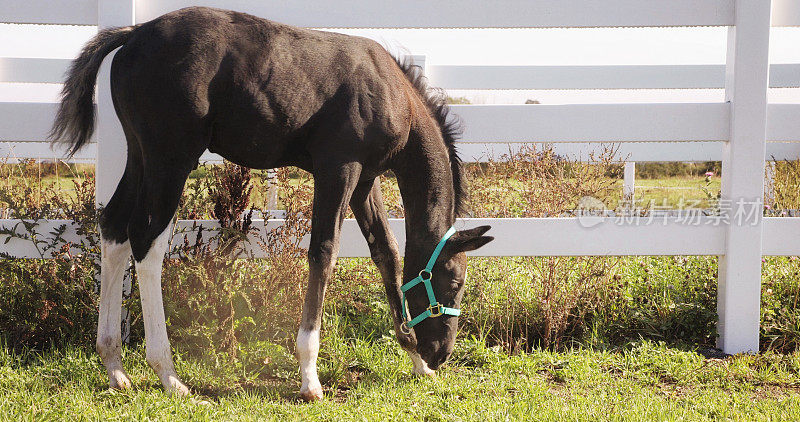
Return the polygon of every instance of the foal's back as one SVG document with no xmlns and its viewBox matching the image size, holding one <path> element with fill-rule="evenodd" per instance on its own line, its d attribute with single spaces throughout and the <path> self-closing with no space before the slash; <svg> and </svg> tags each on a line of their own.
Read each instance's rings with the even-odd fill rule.
<svg viewBox="0 0 800 422">
<path fill-rule="evenodd" d="M 268 168 L 295 164 L 312 171 L 318 161 L 340 157 L 362 162 L 367 167 L 381 167 L 388 157 L 406 141 L 413 109 L 426 110 L 392 57 L 379 44 L 364 38 L 292 27 L 238 12 L 196 7 L 170 13 L 140 26 L 116 55 L 112 68 L 112 91 L 119 116 L 127 132 L 139 141 L 138 147 L 144 155 L 160 154 L 198 156 L 207 148 L 234 162 L 253 168 Z"/>
</svg>

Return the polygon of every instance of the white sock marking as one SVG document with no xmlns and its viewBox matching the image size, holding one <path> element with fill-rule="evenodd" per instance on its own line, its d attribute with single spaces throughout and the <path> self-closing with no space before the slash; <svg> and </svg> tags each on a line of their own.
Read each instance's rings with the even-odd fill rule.
<svg viewBox="0 0 800 422">
<path fill-rule="evenodd" d="M 121 309 L 123 281 L 124 273 L 131 255 L 130 242 L 118 243 L 111 241 L 101 240 L 101 287 L 99 303 L 98 328 L 96 342 L 97 350 L 107 370 L 110 386 L 114 388 L 125 388 L 130 386 L 130 382 L 122 367 L 121 360 Z"/>
<path fill-rule="evenodd" d="M 436 372 L 430 369 L 425 361 L 421 357 L 420 355 L 414 352 L 407 351 L 412 361 L 413 365 L 413 373 L 416 375 L 432 375 Z"/>
<path fill-rule="evenodd" d="M 171 226 L 168 226 L 153 242 L 150 249 L 144 259 L 136 263 L 145 328 L 146 352 L 146 360 L 158 375 L 165 389 L 170 392 L 176 392 L 180 394 L 188 394 L 188 388 L 180 381 L 174 368 L 166 329 L 161 286 L 161 273 L 164 255 L 166 251 L 171 233 Z"/>
<path fill-rule="evenodd" d="M 318 378 L 317 369 L 316 364 L 320 345 L 319 340 L 320 334 L 319 330 L 314 330 L 306 331 L 301 328 L 298 333 L 296 344 L 302 383 L 300 392 L 304 395 L 307 395 L 319 398 L 322 396 L 322 388 Z"/>
</svg>

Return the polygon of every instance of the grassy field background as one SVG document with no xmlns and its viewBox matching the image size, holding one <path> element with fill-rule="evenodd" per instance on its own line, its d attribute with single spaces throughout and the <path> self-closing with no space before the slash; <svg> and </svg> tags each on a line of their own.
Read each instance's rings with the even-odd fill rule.
<svg viewBox="0 0 800 422">
<path fill-rule="evenodd" d="M 340 259 L 328 290 L 319 367 L 326 399 L 312 404 L 301 403 L 294 339 L 307 270 L 304 251 L 296 248 L 270 249 L 270 259 L 231 260 L 196 244 L 179 248 L 179 258 L 166 260 L 164 272 L 165 308 L 178 371 L 194 392 L 192 398 L 166 397 L 144 359 L 143 331 L 137 291 L 125 302 L 132 315 L 131 345 L 124 349 L 124 362 L 135 387 L 125 392 L 108 391 L 104 371 L 93 348 L 97 298 L 93 274 L 98 245 L 89 243 L 77 254 L 65 254 L 54 248 L 55 260 L 2 259 L 0 267 L 0 420 L 526 420 L 800 420 L 800 261 L 795 257 L 764 257 L 762 273 L 761 350 L 759 355 L 725 357 L 715 351 L 717 257 L 533 257 L 472 259 L 455 355 L 435 378 L 412 378 L 410 361 L 395 341 L 379 275 L 369 259 Z M 598 197 L 611 209 L 621 198 L 620 167 L 607 157 L 585 166 L 533 151 L 510 162 L 469 167 L 473 216 L 499 217 L 564 215 L 584 196 Z M 73 218 L 95 235 L 92 167 L 63 169 L 57 174 L 34 163 L 21 166 L 0 166 L 0 203 L 16 216 Z M 265 203 L 264 173 L 201 167 L 189 179 L 179 213 L 179 218 L 220 218 L 214 205 L 253 186 L 245 205 L 260 207 Z M 663 168 L 644 165 L 637 186 L 637 200 L 675 207 L 691 202 L 697 207 L 711 207 L 719 189 L 719 176 L 703 176 L 712 165 Z M 275 234 L 272 244 L 308 230 L 296 217 L 309 214 L 310 184 L 304 173 L 289 169 L 278 175 L 280 207 L 287 211 L 292 232 Z M 779 162 L 774 191 L 768 199 L 774 209 L 798 209 L 798 165 Z M 389 176 L 381 182 L 391 213 L 402 216 L 396 182 Z M 236 220 L 245 208 L 235 208 Z"/>
<path fill-rule="evenodd" d="M 702 174 L 666 175 L 654 178 L 636 178 L 636 201 L 643 205 L 652 202 L 657 206 L 706 208 L 714 205 L 711 200 L 720 189 L 720 179 L 718 175 L 707 177 Z M 29 170 L 21 170 L 12 166 L 0 166 L 0 173 L 3 177 L 6 186 L 26 184 L 30 187 L 33 201 L 40 197 L 43 201 L 48 189 L 55 189 L 65 196 L 75 196 L 74 181 L 94 174 L 94 169 L 92 165 L 57 166 L 60 170 L 57 175 L 51 168 L 40 169 L 34 163 Z M 204 195 L 208 186 L 206 183 L 212 175 L 208 167 L 200 167 L 191 173 L 187 185 L 187 195 L 196 194 Z M 252 205 L 265 206 L 267 202 L 266 171 L 254 171 L 258 176 L 252 179 L 253 189 L 250 198 Z M 604 177 L 602 183 L 608 187 L 602 198 L 610 208 L 622 200 L 622 180 L 618 177 Z M 307 182 L 308 178 L 302 171 L 292 171 L 289 183 L 296 185 Z M 504 189 L 511 187 L 521 188 L 525 181 L 510 179 L 497 188 Z M 384 184 L 384 189 L 399 192 L 395 180 L 389 177 Z M 472 183 L 477 184 L 485 183 L 481 178 L 475 178 Z M 575 183 L 581 182 L 569 176 L 566 180 Z M 285 209 L 285 205 L 279 200 L 278 209 Z M 35 176 L 43 170 L 45 174 L 39 177 Z M 647 164 L 639 164 L 645 167 L 645 174 Z"/>
<path fill-rule="evenodd" d="M 767 353 L 756 356 L 740 356 L 724 359 L 708 359 L 696 353 L 645 341 L 614 351 L 578 349 L 559 352 L 543 351 L 510 355 L 475 339 L 460 339 L 451 362 L 433 378 L 410 376 L 410 361 L 392 340 L 376 341 L 345 336 L 347 330 L 336 326 L 343 321 L 329 319 L 322 342 L 320 368 L 326 396 L 320 403 L 301 403 L 296 393 L 299 388 L 294 359 L 283 351 L 266 348 L 259 357 L 279 362 L 271 372 L 245 370 L 234 361 L 216 359 L 212 352 L 204 358 L 186 357 L 177 346 L 177 370 L 195 393 L 189 398 L 166 396 L 153 372 L 145 365 L 143 348 L 125 350 L 124 361 L 133 382 L 133 389 L 121 392 L 108 390 L 102 366 L 96 354 L 80 349 L 68 349 L 39 354 L 12 354 L 0 348 L 0 419 L 5 420 L 363 420 L 483 420 L 692 420 L 791 421 L 800 419 L 800 355 Z"/>
</svg>

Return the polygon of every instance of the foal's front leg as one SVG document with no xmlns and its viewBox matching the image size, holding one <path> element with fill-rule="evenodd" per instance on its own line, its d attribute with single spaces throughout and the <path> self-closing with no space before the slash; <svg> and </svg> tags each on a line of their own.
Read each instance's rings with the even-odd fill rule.
<svg viewBox="0 0 800 422">
<path fill-rule="evenodd" d="M 330 278 L 337 260 L 341 227 L 350 197 L 358 180 L 360 169 L 357 164 L 347 164 L 328 171 L 315 170 L 315 185 L 311 237 L 308 254 L 309 268 L 309 281 L 303 308 L 301 325 L 298 334 L 296 344 L 302 382 L 300 393 L 303 399 L 309 401 L 320 399 L 324 396 L 318 376 L 316 364 L 319 350 L 320 332 L 323 302 L 327 283 Z"/>
<path fill-rule="evenodd" d="M 360 183 L 355 190 L 351 199 L 351 208 L 363 235 L 367 241 L 371 257 L 381 274 L 384 285 L 388 303 L 392 314 L 397 339 L 402 348 L 412 355 L 415 373 L 422 373 L 414 358 L 416 346 L 416 339 L 413 333 L 406 334 L 402 332 L 401 325 L 404 321 L 401 297 L 402 271 L 399 249 L 396 239 L 389 225 L 387 213 L 385 209 L 380 186 L 380 181 L 377 177 L 374 181 Z"/>
<path fill-rule="evenodd" d="M 430 375 L 434 373 L 416 351 L 417 340 L 413 332 L 406 334 L 401 329 L 401 325 L 404 321 L 403 306 L 401 298 L 402 270 L 398 245 L 395 237 L 389 226 L 387 215 L 383 202 L 379 178 L 371 182 L 365 182 L 358 185 L 351 200 L 351 208 L 364 236 L 368 243 L 372 259 L 381 273 L 388 301 L 392 314 L 396 336 L 400 345 L 408 354 L 412 361 L 414 375 Z"/>
</svg>

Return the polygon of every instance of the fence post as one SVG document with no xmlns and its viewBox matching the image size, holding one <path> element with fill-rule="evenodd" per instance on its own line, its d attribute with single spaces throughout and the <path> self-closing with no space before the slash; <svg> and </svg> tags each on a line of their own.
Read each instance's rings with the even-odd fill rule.
<svg viewBox="0 0 800 422">
<path fill-rule="evenodd" d="M 730 138 L 724 147 L 722 167 L 721 210 L 726 213 L 729 221 L 726 229 L 725 254 L 719 258 L 718 293 L 718 346 L 726 353 L 758 352 L 759 336 L 761 281 L 763 197 L 764 191 L 766 121 L 768 77 L 769 70 L 768 53 L 770 26 L 771 0 L 735 0 L 735 25 L 729 28 L 726 73 L 726 100 L 730 105 Z"/>
<path fill-rule="evenodd" d="M 277 187 L 276 183 L 277 173 L 276 169 L 268 169 L 267 172 L 267 208 L 270 212 L 270 216 L 277 210 L 278 204 L 278 196 Z"/>
<path fill-rule="evenodd" d="M 127 148 L 123 131 L 115 112 L 112 101 L 110 89 L 110 71 L 111 63 L 114 53 L 105 58 L 98 75 L 96 96 L 97 106 L 97 126 L 96 133 L 97 149 L 96 172 L 96 202 L 98 206 L 105 205 L 110 199 L 122 175 L 125 166 L 127 154 Z M 128 26 L 135 23 L 135 0 L 98 0 L 98 29 L 120 26 Z M 123 307 L 122 312 L 122 340 L 127 342 L 130 331 L 128 310 Z M 123 283 L 123 298 L 129 297 L 131 293 L 131 274 L 127 271 Z"/>
<path fill-rule="evenodd" d="M 623 199 L 626 201 L 631 201 L 634 199 L 635 189 L 635 162 L 630 161 L 626 161 L 624 165 L 623 195 Z"/>
</svg>

